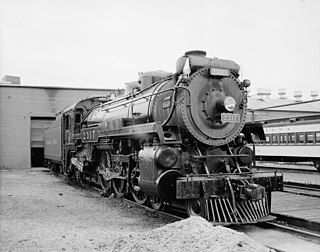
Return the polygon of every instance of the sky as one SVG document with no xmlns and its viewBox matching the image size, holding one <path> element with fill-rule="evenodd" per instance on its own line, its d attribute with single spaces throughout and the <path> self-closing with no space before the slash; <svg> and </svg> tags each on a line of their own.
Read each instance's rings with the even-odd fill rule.
<svg viewBox="0 0 320 252">
<path fill-rule="evenodd" d="M 270 89 L 272 96 L 277 97 L 279 88 L 285 88 L 288 97 L 292 98 L 295 90 L 302 90 L 304 100 L 309 99 L 311 90 L 318 90 L 320 94 L 320 0 L 314 0 L 99 0 L 0 0 L 0 79 L 5 75 L 21 76 L 21 85 L 87 88 L 124 88 L 124 83 L 138 79 L 138 72 L 156 70 L 175 71 L 176 60 L 187 51 L 195 49 L 207 51 L 207 57 L 216 57 L 236 61 L 241 67 L 241 79 L 251 79 L 250 93 L 254 94 L 261 89 Z"/>
</svg>

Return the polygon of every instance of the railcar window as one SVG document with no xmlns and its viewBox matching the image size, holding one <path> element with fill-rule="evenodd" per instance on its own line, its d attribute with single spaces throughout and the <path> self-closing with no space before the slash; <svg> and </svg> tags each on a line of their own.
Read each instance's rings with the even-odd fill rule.
<svg viewBox="0 0 320 252">
<path fill-rule="evenodd" d="M 296 137 L 295 133 L 288 133 L 288 143 L 290 144 L 294 144 L 295 143 Z"/>
<path fill-rule="evenodd" d="M 265 138 L 266 138 L 265 142 L 266 144 L 270 144 L 271 143 L 270 138 L 271 140 L 270 135 L 266 135 Z"/>
<path fill-rule="evenodd" d="M 307 132 L 306 135 L 306 143 L 314 143 L 314 140 L 315 136 L 314 132 Z"/>
<path fill-rule="evenodd" d="M 320 132 L 315 132 L 315 142 L 318 144 L 320 144 Z"/>
<path fill-rule="evenodd" d="M 278 144 L 279 143 L 279 139 L 277 134 L 272 134 L 272 144 Z"/>
<path fill-rule="evenodd" d="M 297 143 L 301 143 L 299 144 L 306 142 L 304 141 L 305 139 L 305 134 L 303 133 L 297 133 Z"/>
<path fill-rule="evenodd" d="M 286 144 L 287 142 L 287 134 L 280 134 L 280 143 L 282 144 Z"/>
</svg>

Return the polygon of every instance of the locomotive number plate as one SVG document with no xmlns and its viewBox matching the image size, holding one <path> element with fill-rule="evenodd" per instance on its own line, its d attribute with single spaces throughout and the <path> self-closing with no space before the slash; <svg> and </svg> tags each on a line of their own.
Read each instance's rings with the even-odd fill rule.
<svg viewBox="0 0 320 252">
<path fill-rule="evenodd" d="M 234 123 L 240 122 L 240 114 L 223 113 L 222 113 L 221 116 L 221 122 L 236 122 Z"/>
<path fill-rule="evenodd" d="M 226 76 L 226 77 L 230 76 L 230 70 L 228 69 L 214 68 L 210 68 L 210 74 L 214 76 Z"/>
<path fill-rule="evenodd" d="M 92 128 L 86 128 L 81 130 L 81 136 L 82 142 L 97 142 L 98 140 L 98 128 L 96 127 Z"/>
</svg>

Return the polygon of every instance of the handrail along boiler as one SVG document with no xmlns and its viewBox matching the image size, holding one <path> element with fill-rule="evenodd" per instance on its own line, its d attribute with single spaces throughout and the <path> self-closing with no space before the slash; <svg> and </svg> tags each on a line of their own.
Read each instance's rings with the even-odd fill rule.
<svg viewBox="0 0 320 252">
<path fill-rule="evenodd" d="M 252 142 L 252 134 L 264 137 L 263 129 L 260 124 L 245 124 L 247 104 L 247 88 L 250 84 L 249 80 L 239 81 L 239 65 L 232 61 L 206 57 L 206 53 L 202 51 L 190 51 L 177 60 L 175 74 L 162 71 L 140 73 L 138 81 L 127 83 L 126 93 L 112 100 L 99 102 L 99 99 L 91 98 L 91 108 L 87 111 L 81 110 L 81 102 L 77 105 L 78 111 L 83 111 L 78 117 L 77 131 L 72 134 L 61 143 L 63 160 L 64 172 L 76 175 L 79 181 L 89 177 L 106 189 L 112 188 L 118 196 L 132 196 L 134 200 L 140 204 L 148 202 L 156 209 L 162 209 L 166 204 L 184 208 L 189 215 L 199 215 L 210 221 L 218 223 L 248 223 L 264 220 L 269 215 L 271 206 L 271 190 L 282 190 L 282 174 L 252 172 L 250 168 L 254 154 L 246 144 Z"/>
</svg>

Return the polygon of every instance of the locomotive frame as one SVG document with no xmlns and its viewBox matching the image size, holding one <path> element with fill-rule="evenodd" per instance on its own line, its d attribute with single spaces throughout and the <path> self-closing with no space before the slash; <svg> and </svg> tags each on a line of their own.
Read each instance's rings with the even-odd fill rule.
<svg viewBox="0 0 320 252">
<path fill-rule="evenodd" d="M 85 180 L 93 181 L 106 190 L 112 189 L 120 197 L 130 195 L 139 204 L 150 203 L 157 211 L 168 205 L 184 208 L 189 215 L 200 215 L 208 220 L 219 224 L 238 223 L 250 223 L 264 220 L 269 217 L 271 206 L 271 191 L 282 190 L 282 174 L 252 172 L 250 168 L 254 154 L 247 144 L 252 142 L 252 134 L 264 139 L 262 125 L 258 123 L 245 124 L 248 80 L 240 82 L 238 78 L 239 66 L 232 61 L 206 57 L 204 51 L 190 51 L 178 59 L 175 74 L 162 71 L 147 72 L 140 75 L 138 81 L 127 84 L 127 91 L 124 96 L 113 99 L 101 97 L 95 97 L 84 99 L 64 110 L 56 121 L 45 133 L 45 156 L 50 166 L 59 171 L 74 177 L 81 183 Z"/>
</svg>

